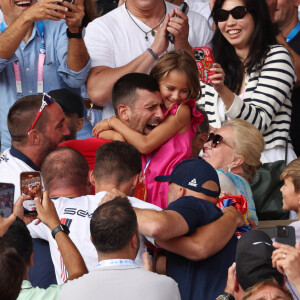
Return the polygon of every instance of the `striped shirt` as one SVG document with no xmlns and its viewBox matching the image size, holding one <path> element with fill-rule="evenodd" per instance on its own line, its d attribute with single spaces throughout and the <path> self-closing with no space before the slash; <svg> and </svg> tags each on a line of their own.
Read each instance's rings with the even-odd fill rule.
<svg viewBox="0 0 300 300">
<path fill-rule="evenodd" d="M 291 97 L 292 91 L 296 80 L 296 76 L 290 55 L 286 48 L 280 45 L 270 46 L 270 50 L 260 71 L 253 70 L 248 77 L 248 81 L 244 95 L 244 99 L 236 95 L 234 100 L 229 110 L 225 111 L 226 116 L 232 119 L 237 118 L 243 119 L 253 124 L 263 135 L 266 145 L 265 149 L 271 149 L 277 146 L 281 146 L 285 147 L 287 137 L 289 142 L 289 147 L 292 147 L 289 136 L 289 132 L 291 120 L 291 108 L 292 110 Z M 218 128 L 221 126 L 217 103 L 219 95 L 211 85 L 202 85 L 202 90 L 203 96 L 197 103 L 204 105 L 211 126 Z"/>
</svg>

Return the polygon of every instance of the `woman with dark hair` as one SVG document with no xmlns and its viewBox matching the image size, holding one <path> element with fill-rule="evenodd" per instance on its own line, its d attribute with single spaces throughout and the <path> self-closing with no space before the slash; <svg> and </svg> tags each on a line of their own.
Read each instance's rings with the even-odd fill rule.
<svg viewBox="0 0 300 300">
<path fill-rule="evenodd" d="M 290 141 L 289 134 L 291 115 L 291 103 L 290 99 L 295 80 L 295 73 L 289 52 L 282 46 L 277 44 L 267 5 L 263 0 L 216 0 L 212 13 L 215 24 L 215 33 L 213 39 L 213 54 L 216 62 L 212 70 L 216 73 L 211 76 L 212 85 L 203 85 L 203 95 L 200 102 L 204 104 L 211 126 L 218 128 L 221 126 L 221 122 L 228 118 L 238 118 L 246 120 L 258 128 L 263 135 L 266 145 L 264 153 L 265 161 L 271 162 L 285 158 L 285 148 L 288 141 L 288 162 L 296 158 Z"/>
</svg>

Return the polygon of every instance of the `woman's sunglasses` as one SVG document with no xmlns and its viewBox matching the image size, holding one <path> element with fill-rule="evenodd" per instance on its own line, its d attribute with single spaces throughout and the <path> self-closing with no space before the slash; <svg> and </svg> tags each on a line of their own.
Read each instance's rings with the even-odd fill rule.
<svg viewBox="0 0 300 300">
<path fill-rule="evenodd" d="M 212 148 L 216 148 L 220 143 L 222 141 L 231 148 L 233 149 L 233 147 L 229 145 L 229 144 L 224 141 L 222 136 L 218 134 L 214 134 L 214 132 L 211 132 L 208 137 L 207 142 L 210 142 L 211 140 L 211 146 Z"/>
<path fill-rule="evenodd" d="M 244 18 L 248 11 L 247 7 L 243 6 L 238 6 L 229 11 L 225 10 L 220 8 L 215 11 L 213 15 L 214 15 L 215 20 L 218 22 L 223 22 L 227 20 L 229 16 L 230 13 L 234 19 L 240 19 Z"/>
</svg>

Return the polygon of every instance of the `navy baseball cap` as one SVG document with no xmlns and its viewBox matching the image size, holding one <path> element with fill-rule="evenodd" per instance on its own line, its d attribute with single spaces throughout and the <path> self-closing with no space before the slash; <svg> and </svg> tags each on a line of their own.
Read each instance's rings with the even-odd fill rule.
<svg viewBox="0 0 300 300">
<path fill-rule="evenodd" d="M 83 118 L 84 110 L 82 99 L 80 96 L 69 90 L 65 88 L 54 90 L 53 90 L 48 93 L 55 101 L 57 103 L 61 106 L 64 112 L 65 113 L 69 113 L 73 114 L 77 113 L 79 118 Z"/>
<path fill-rule="evenodd" d="M 161 182 L 172 182 L 178 185 L 196 192 L 202 193 L 208 196 L 214 197 L 218 197 L 220 193 L 220 188 L 219 179 L 217 173 L 213 167 L 209 163 L 202 159 L 191 158 L 183 161 L 177 164 L 170 175 L 157 176 L 154 180 Z M 211 191 L 201 186 L 208 181 L 214 181 L 218 186 L 219 190 L 217 191 Z"/>
</svg>

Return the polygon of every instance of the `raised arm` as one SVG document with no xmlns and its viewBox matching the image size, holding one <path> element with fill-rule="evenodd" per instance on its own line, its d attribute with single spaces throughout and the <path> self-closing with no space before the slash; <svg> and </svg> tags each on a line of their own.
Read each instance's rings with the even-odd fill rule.
<svg viewBox="0 0 300 300">
<path fill-rule="evenodd" d="M 178 132 L 185 132 L 188 128 L 190 124 L 191 120 L 191 111 L 188 105 L 182 105 L 179 109 L 177 115 L 169 115 L 164 121 L 151 131 L 148 135 L 144 135 L 131 129 L 125 124 L 121 121 L 115 117 L 111 117 L 108 123 L 108 120 L 103 120 L 96 125 L 93 130 L 93 134 L 97 136 L 99 132 L 112 128 L 119 133 L 125 138 L 127 142 L 135 146 L 140 153 L 145 154 L 149 153 L 156 149 L 160 146 L 167 141 Z"/>
<path fill-rule="evenodd" d="M 88 271 L 81 255 L 76 247 L 72 241 L 67 234 L 62 231 L 60 231 L 55 234 L 55 239 L 60 250 L 64 263 L 69 274 L 68 280 L 75 279 L 82 276 L 88 272 Z M 48 195 L 48 192 L 43 192 L 43 200 L 41 204 L 40 199 L 36 198 L 35 201 L 35 206 L 36 204 L 39 219 L 52 231 L 55 228 L 61 224 L 54 205 Z"/>
<path fill-rule="evenodd" d="M 194 261 L 205 259 L 220 251 L 228 242 L 232 237 L 235 232 L 236 228 L 241 226 L 244 224 L 244 220 L 240 212 L 233 207 L 224 208 L 223 210 L 224 215 L 216 221 L 200 227 L 190 236 L 185 236 L 166 241 L 156 240 L 157 245 L 171 252 L 173 252 Z"/>
<path fill-rule="evenodd" d="M 139 232 L 146 236 L 150 236 L 157 239 L 163 240 L 167 240 L 176 237 L 181 236 L 188 233 L 189 229 L 188 225 L 183 217 L 178 213 L 174 211 L 158 211 L 146 209 L 142 209 L 134 208 L 137 216 Z"/>
<path fill-rule="evenodd" d="M 92 67 L 87 83 L 87 91 L 91 100 L 98 105 L 104 106 L 111 101 L 113 84 L 122 76 L 132 72 L 148 73 L 149 71 L 156 61 L 146 49 L 143 53 L 127 64 L 121 67 L 113 68 L 106 66 L 98 66 Z M 170 16 L 167 14 L 163 23 L 157 33 L 154 41 L 150 48 L 159 56 L 168 48 L 167 32 L 167 26 Z M 95 46 L 95 39 L 93 35 L 89 36 L 89 27 L 97 31 L 97 27 L 93 28 L 91 23 L 88 28 L 85 40 L 87 44 L 90 53 L 97 50 L 97 43 Z M 111 49 L 107 49 L 107 51 L 112 51 Z"/>
</svg>

